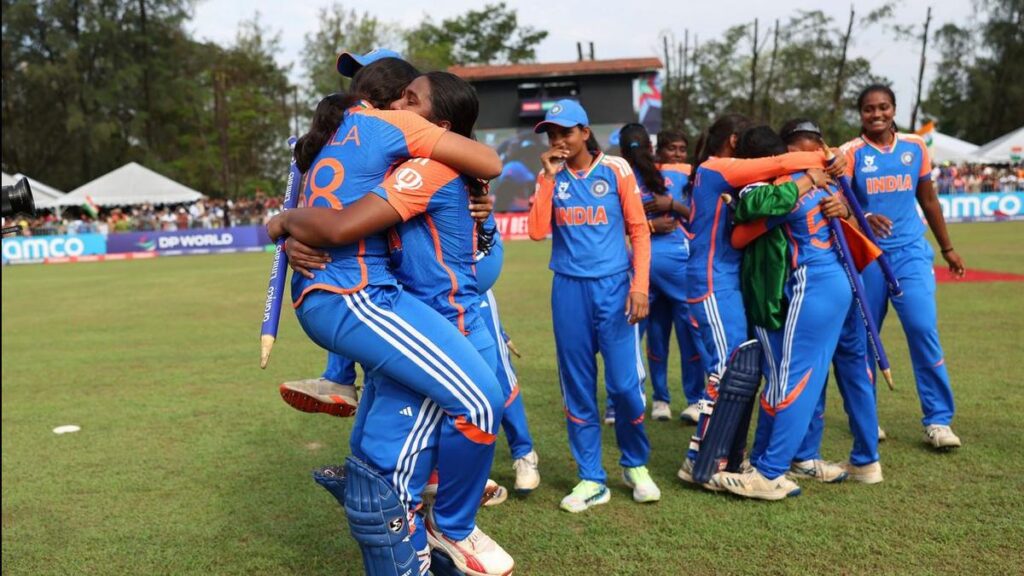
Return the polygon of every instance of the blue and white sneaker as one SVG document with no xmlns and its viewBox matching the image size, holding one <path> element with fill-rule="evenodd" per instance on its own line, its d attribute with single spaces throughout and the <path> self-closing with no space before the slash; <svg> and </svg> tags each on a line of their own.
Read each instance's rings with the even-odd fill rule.
<svg viewBox="0 0 1024 576">
<path fill-rule="evenodd" d="M 606 408 L 603 420 L 604 424 L 611 426 L 615 425 L 616 417 L 614 406 L 610 406 Z"/>
<path fill-rule="evenodd" d="M 575 486 L 571 493 L 562 499 L 560 504 L 560 508 L 572 513 L 578 513 L 584 511 L 593 506 L 606 503 L 610 501 L 611 494 L 605 484 L 586 480 L 583 480 Z"/>
</svg>

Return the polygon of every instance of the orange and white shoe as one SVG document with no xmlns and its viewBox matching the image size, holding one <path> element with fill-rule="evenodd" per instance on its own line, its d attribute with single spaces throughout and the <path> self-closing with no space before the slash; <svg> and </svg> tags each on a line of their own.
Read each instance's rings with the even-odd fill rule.
<svg viewBox="0 0 1024 576">
<path fill-rule="evenodd" d="M 514 560 L 504 549 L 477 526 L 468 537 L 462 540 L 455 541 L 442 534 L 435 524 L 432 509 L 425 516 L 426 536 L 431 547 L 442 552 L 451 558 L 456 567 L 470 576 L 510 576 L 514 568 Z"/>
<path fill-rule="evenodd" d="M 339 384 L 324 378 L 310 379 L 286 382 L 280 385 L 279 390 L 282 398 L 287 404 L 300 411 L 311 413 L 324 413 L 339 417 L 349 417 L 356 414 L 358 403 L 355 386 Z"/>
</svg>

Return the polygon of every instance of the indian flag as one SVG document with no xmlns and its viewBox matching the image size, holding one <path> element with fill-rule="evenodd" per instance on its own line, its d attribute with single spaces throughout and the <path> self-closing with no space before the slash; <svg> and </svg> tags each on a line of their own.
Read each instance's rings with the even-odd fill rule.
<svg viewBox="0 0 1024 576">
<path fill-rule="evenodd" d="M 933 138 L 935 131 L 935 125 L 934 121 L 929 121 L 920 128 L 916 130 L 916 134 L 922 137 L 929 148 L 931 148 L 933 144 Z"/>
<path fill-rule="evenodd" d="M 98 217 L 99 212 L 99 208 L 90 196 L 86 196 L 84 201 L 81 207 L 90 217 L 94 219 Z"/>
</svg>

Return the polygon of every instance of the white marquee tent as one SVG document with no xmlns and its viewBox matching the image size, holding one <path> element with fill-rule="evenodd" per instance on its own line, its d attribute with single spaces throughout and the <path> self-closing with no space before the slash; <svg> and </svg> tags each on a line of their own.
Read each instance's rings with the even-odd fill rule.
<svg viewBox="0 0 1024 576">
<path fill-rule="evenodd" d="M 983 163 L 1000 164 L 1015 162 L 1021 162 L 1024 157 L 1024 126 L 981 146 L 975 153 L 974 161 Z"/>
<path fill-rule="evenodd" d="M 150 204 L 174 204 L 194 202 L 204 197 L 201 193 L 136 163 L 131 162 L 75 189 L 59 200 L 57 204 L 61 206 L 75 206 L 84 204 L 87 196 L 98 206 L 108 206 Z"/>
<path fill-rule="evenodd" d="M 944 134 L 937 132 L 932 132 L 931 137 L 932 141 L 929 150 L 932 162 L 938 164 L 946 162 L 958 163 L 966 161 L 973 161 L 975 153 L 979 148 L 979 146 L 963 140 Z"/>
<path fill-rule="evenodd" d="M 2 175 L 2 185 L 5 186 L 13 185 L 17 181 L 14 177 L 4 172 L 0 172 Z"/>
</svg>

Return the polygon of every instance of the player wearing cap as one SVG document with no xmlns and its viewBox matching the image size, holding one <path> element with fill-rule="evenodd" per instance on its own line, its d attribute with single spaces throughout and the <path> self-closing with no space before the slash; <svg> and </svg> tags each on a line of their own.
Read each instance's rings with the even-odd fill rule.
<svg viewBox="0 0 1024 576">
<path fill-rule="evenodd" d="M 892 89 L 882 85 L 872 85 L 862 91 L 857 101 L 862 125 L 861 135 L 843 146 L 848 162 L 853 190 L 868 215 L 867 219 L 879 241 L 903 291 L 903 295 L 890 297 L 879 264 L 871 265 L 863 273 L 867 299 L 880 329 L 891 301 L 899 317 L 907 340 L 922 410 L 925 442 L 938 449 L 958 448 L 962 443 L 950 426 L 955 411 L 953 394 L 938 333 L 933 265 L 934 251 L 925 237 L 926 229 L 916 209 L 920 207 L 941 249 L 942 256 L 955 276 L 963 276 L 966 270 L 949 237 L 931 177 L 931 164 L 926 145 L 920 137 L 912 134 L 897 133 L 894 121 L 896 102 Z"/>
<path fill-rule="evenodd" d="M 644 427 L 645 398 L 643 388 L 645 373 L 640 353 L 637 323 L 647 315 L 650 237 L 637 183 L 625 159 L 605 155 L 587 142 L 593 139 L 586 111 L 574 100 L 559 100 L 534 129 L 548 134 L 550 148 L 541 155 L 542 166 L 528 220 L 529 236 L 536 241 L 553 235 L 550 267 L 554 272 L 551 299 L 557 359 L 571 451 L 577 463 L 580 482 L 561 502 L 562 509 L 577 513 L 609 501 L 611 494 L 606 485 L 606 474 L 601 464 L 601 424 L 596 392 L 597 352 L 604 358 L 606 390 L 613 401 L 617 416 L 615 427 L 624 481 L 632 489 L 635 502 L 659 501 L 661 494 L 646 468 L 651 448 Z M 622 235 L 628 234 L 632 248 L 632 262 Z"/>
<path fill-rule="evenodd" d="M 697 325 L 701 336 L 704 370 L 709 376 L 702 398 L 703 410 L 689 448 L 677 475 L 682 481 L 693 482 L 693 466 L 718 394 L 717 387 L 731 353 L 747 339 L 748 328 L 740 286 L 740 252 L 730 245 L 731 226 L 730 209 L 725 197 L 735 195 L 740 187 L 807 168 L 824 166 L 824 156 L 819 154 L 793 153 L 771 158 L 741 159 L 733 158 L 740 134 L 750 126 L 750 120 L 741 115 L 728 114 L 718 119 L 702 136 L 698 149 L 698 161 L 692 182 L 689 229 L 692 235 L 686 278 L 687 301 L 692 322 Z"/>
<path fill-rule="evenodd" d="M 786 476 L 806 437 L 826 382 L 829 362 L 837 345 L 845 316 L 835 314 L 835 310 L 848 310 L 852 302 L 852 290 L 832 243 L 827 217 L 849 213 L 839 200 L 834 183 L 827 185 L 820 172 L 795 195 L 795 207 L 763 214 L 782 214 L 769 217 L 763 224 L 768 228 L 780 227 L 785 231 L 791 270 L 785 284 L 786 312 L 783 324 L 779 329 L 756 328 L 766 362 L 767 383 L 762 393 L 755 442 L 750 457 L 751 469 L 741 472 L 724 472 L 717 476 L 718 484 L 734 494 L 750 498 L 779 500 L 800 494 L 800 487 Z M 785 153 L 786 147 L 781 138 L 765 125 L 745 130 L 736 149 L 737 157 L 756 158 Z M 762 187 L 755 183 L 739 192 L 738 218 L 750 204 L 754 210 L 761 209 L 755 193 Z M 841 467 L 835 481 L 846 477 Z M 790 176 L 798 180 L 804 173 L 796 172 Z"/>
</svg>

